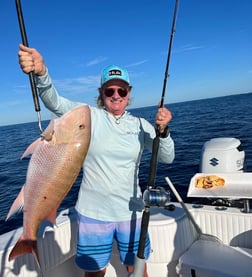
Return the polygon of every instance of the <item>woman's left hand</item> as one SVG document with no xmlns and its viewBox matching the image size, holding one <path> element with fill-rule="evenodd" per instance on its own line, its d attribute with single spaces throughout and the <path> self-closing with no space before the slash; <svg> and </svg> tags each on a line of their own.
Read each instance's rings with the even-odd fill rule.
<svg viewBox="0 0 252 277">
<path fill-rule="evenodd" d="M 172 115 L 170 111 L 167 108 L 163 107 L 161 108 L 159 108 L 157 113 L 156 115 L 155 122 L 158 127 L 159 132 L 162 134 L 164 131 L 166 127 L 171 120 L 172 119 Z"/>
</svg>

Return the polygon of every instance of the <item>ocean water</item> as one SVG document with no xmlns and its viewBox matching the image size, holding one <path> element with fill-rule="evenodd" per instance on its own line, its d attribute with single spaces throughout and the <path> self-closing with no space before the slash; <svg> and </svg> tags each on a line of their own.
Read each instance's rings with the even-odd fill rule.
<svg viewBox="0 0 252 277">
<path fill-rule="evenodd" d="M 212 138 L 219 137 L 234 137 L 239 139 L 245 152 L 245 161 L 246 171 L 252 171 L 252 93 L 243 94 L 171 104 L 166 106 L 172 111 L 173 119 L 170 125 L 171 134 L 175 142 L 176 152 L 176 156 L 174 162 L 170 165 L 158 164 L 155 181 L 155 185 L 164 187 L 168 190 L 164 177 L 168 176 L 176 187 L 184 200 L 187 201 L 186 196 L 191 177 L 195 174 L 199 172 L 199 168 L 202 148 L 205 142 Z M 37 122 L 6 126 L 0 127 L 0 235 L 22 225 L 22 212 L 5 222 L 5 218 L 11 205 L 25 181 L 26 172 L 29 161 L 27 158 L 20 160 L 22 154 L 28 145 L 38 137 L 39 133 Z M 142 190 L 146 189 L 149 173 L 151 153 L 144 152 L 140 169 L 139 179 Z M 62 203 L 59 210 L 75 205 L 81 178 L 81 172 L 78 178 L 71 190 Z M 130 110 L 132 114 L 143 117 L 153 123 L 155 114 L 157 110 L 156 106 L 148 107 Z M 43 129 L 47 126 L 48 120 L 43 123 Z M 175 200 L 174 196 L 171 194 L 172 200 Z"/>
</svg>

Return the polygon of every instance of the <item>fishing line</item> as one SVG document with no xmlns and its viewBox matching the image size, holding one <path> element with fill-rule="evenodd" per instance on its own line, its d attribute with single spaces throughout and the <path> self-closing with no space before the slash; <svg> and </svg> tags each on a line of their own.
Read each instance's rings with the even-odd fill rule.
<svg viewBox="0 0 252 277">
<path fill-rule="evenodd" d="M 34 75 L 34 74 L 33 70 L 32 72 L 29 72 L 29 79 L 32 92 L 32 94 L 35 110 L 37 112 L 38 122 L 39 128 L 41 133 L 43 132 L 41 122 L 40 110 L 40 106 L 37 92 Z M 21 4 L 20 0 L 16 0 L 16 7 L 19 24 L 22 40 L 23 45 L 27 47 L 29 47 L 26 33 L 25 27 L 22 10 Z"/>
</svg>

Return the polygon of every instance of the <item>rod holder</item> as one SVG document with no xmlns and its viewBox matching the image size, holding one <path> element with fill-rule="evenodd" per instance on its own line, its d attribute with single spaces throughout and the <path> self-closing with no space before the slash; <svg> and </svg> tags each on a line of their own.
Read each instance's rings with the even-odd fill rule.
<svg viewBox="0 0 252 277">
<path fill-rule="evenodd" d="M 249 199 L 244 199 L 243 202 L 243 210 L 241 210 L 245 213 L 250 213 L 250 204 Z"/>
</svg>

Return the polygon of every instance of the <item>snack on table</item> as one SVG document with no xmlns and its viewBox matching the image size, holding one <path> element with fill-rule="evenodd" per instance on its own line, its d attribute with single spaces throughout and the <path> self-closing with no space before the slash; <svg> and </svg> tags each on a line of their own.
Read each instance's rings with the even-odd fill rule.
<svg viewBox="0 0 252 277">
<path fill-rule="evenodd" d="M 226 181 L 222 178 L 216 175 L 211 175 L 207 176 L 203 176 L 196 179 L 196 183 L 195 187 L 198 188 L 210 189 L 209 188 L 224 186 L 225 182 Z"/>
</svg>

